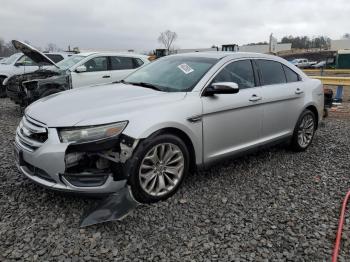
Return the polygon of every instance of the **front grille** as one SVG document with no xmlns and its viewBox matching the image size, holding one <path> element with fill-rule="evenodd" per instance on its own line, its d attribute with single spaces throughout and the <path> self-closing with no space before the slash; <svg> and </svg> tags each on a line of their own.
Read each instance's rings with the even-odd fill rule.
<svg viewBox="0 0 350 262">
<path fill-rule="evenodd" d="M 21 146 L 29 151 L 33 151 L 40 147 L 47 140 L 48 136 L 48 132 L 46 127 L 37 121 L 26 116 L 24 116 L 21 121 L 17 130 L 17 135 L 16 133 L 17 139 L 18 141 Z"/>
<path fill-rule="evenodd" d="M 68 182 L 74 186 L 79 187 L 93 187 L 102 186 L 106 181 L 108 177 L 108 174 L 103 173 L 99 174 L 87 173 L 89 174 L 80 173 L 82 174 L 70 174 L 68 173 L 63 175 L 63 176 Z"/>
</svg>

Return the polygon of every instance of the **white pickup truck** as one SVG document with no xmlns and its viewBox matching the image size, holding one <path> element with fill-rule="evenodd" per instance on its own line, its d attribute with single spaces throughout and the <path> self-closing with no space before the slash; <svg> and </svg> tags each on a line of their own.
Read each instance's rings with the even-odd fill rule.
<svg viewBox="0 0 350 262">
<path fill-rule="evenodd" d="M 308 59 L 302 58 L 297 58 L 299 59 L 295 59 L 291 61 L 291 63 L 299 68 L 309 68 L 316 64 L 318 62 L 314 61 L 309 61 Z"/>
</svg>

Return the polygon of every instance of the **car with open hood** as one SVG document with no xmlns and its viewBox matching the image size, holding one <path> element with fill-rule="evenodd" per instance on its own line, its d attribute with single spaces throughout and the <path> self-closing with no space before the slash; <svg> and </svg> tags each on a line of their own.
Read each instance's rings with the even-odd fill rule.
<svg viewBox="0 0 350 262">
<path fill-rule="evenodd" d="M 128 185 L 137 201 L 147 203 L 166 199 L 176 192 L 187 174 L 199 167 L 204 167 L 223 159 L 243 154 L 276 143 L 286 142 L 296 151 L 305 151 L 310 145 L 323 113 L 323 86 L 319 80 L 311 79 L 299 69 L 282 58 L 262 54 L 233 52 L 209 52 L 173 55 L 161 58 L 139 69 L 118 83 L 95 87 L 79 88 L 51 95 L 39 100 L 28 106 L 16 132 L 15 143 L 16 163 L 22 173 L 35 182 L 52 189 L 71 192 L 97 194 L 113 193 Z"/>
<path fill-rule="evenodd" d="M 4 60 L 0 60 L 0 97 L 4 97 L 6 94 L 6 87 L 8 79 L 14 76 L 31 73 L 35 71 L 49 67 L 60 61 L 70 57 L 73 53 L 60 52 L 42 53 L 34 49 L 24 48 L 28 45 L 19 41 L 13 40 L 12 42 L 15 48 L 20 52 L 12 55 Z M 38 54 L 33 54 L 35 52 Z"/>
<path fill-rule="evenodd" d="M 131 53 L 114 53 L 110 52 L 106 53 L 96 52 L 80 53 L 58 63 L 54 63 L 42 53 L 25 43 L 21 43 L 20 49 L 30 50 L 28 56 L 34 59 L 41 58 L 53 66 L 10 78 L 7 82 L 7 95 L 14 101 L 24 107 L 38 99 L 55 93 L 74 88 L 88 86 L 104 84 L 119 81 L 137 69 L 149 63 L 148 56 Z"/>
</svg>

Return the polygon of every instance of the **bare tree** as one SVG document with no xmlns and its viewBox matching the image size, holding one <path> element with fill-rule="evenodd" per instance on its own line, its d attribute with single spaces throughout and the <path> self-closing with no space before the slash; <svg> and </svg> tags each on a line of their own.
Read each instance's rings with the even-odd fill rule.
<svg viewBox="0 0 350 262">
<path fill-rule="evenodd" d="M 158 41 L 163 44 L 168 51 L 169 51 L 173 43 L 177 38 L 177 36 L 176 32 L 173 32 L 169 30 L 164 31 L 166 32 L 162 32 L 158 38 Z"/>
<path fill-rule="evenodd" d="M 52 43 L 49 43 L 45 49 L 45 51 L 52 52 L 60 51 L 60 47 L 59 49 L 56 44 Z"/>
</svg>

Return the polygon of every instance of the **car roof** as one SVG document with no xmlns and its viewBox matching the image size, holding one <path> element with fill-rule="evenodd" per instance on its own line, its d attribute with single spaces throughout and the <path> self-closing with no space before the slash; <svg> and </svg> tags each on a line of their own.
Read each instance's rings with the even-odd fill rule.
<svg viewBox="0 0 350 262">
<path fill-rule="evenodd" d="M 248 52 L 244 52 L 216 51 L 210 51 L 206 52 L 198 52 L 188 53 L 178 54 L 175 56 L 189 56 L 194 57 L 192 56 L 207 58 L 212 58 L 216 59 L 229 58 L 235 59 L 244 58 L 272 58 L 276 59 L 278 57 L 271 55 L 258 53 Z"/>
<path fill-rule="evenodd" d="M 104 56 L 120 56 L 137 57 L 147 59 L 148 57 L 149 56 L 130 52 L 81 52 L 83 53 L 79 53 L 76 55 L 87 56 L 95 55 Z"/>
</svg>

